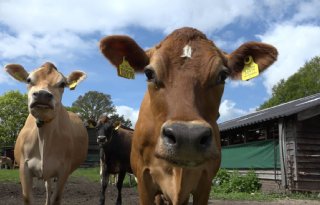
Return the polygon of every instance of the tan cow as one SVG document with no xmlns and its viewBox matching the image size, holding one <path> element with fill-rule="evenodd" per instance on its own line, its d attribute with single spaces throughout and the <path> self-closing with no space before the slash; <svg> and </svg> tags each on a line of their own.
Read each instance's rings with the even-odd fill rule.
<svg viewBox="0 0 320 205">
<path fill-rule="evenodd" d="M 4 168 L 8 169 L 12 169 L 13 167 L 13 163 L 10 157 L 2 156 L 0 156 L 0 168 L 1 170 L 3 166 Z"/>
<path fill-rule="evenodd" d="M 14 78 L 19 81 L 27 83 L 28 93 L 28 108 L 30 113 L 17 139 L 14 152 L 16 161 L 19 165 L 24 204 L 33 204 L 32 187 L 32 182 L 34 177 L 44 180 L 46 189 L 46 205 L 56 204 L 60 204 L 63 189 L 68 177 L 86 158 L 88 146 L 88 136 L 84 125 L 80 118 L 75 114 L 67 111 L 62 104 L 61 100 L 64 88 L 71 85 L 72 88 L 86 77 L 85 73 L 78 71 L 74 71 L 67 77 L 63 76 L 52 63 L 46 63 L 39 68 L 29 73 L 20 65 L 16 64 L 9 64 L 4 69 Z M 56 186 L 53 191 L 51 187 L 54 178 Z"/>
<path fill-rule="evenodd" d="M 226 78 L 239 79 L 245 64 L 251 59 L 258 65 L 261 73 L 277 59 L 277 51 L 273 46 L 258 42 L 246 42 L 230 54 L 226 54 L 216 47 L 214 43 L 206 38 L 204 34 L 194 28 L 183 28 L 174 31 L 157 45 L 145 52 L 134 40 L 127 36 L 109 36 L 102 39 L 100 43 L 100 50 L 110 62 L 118 68 L 123 66 L 126 59 L 136 72 L 144 72 L 147 79 L 148 88 L 141 105 L 138 120 L 136 124 L 132 143 L 131 164 L 134 173 L 138 179 L 138 188 L 141 205 L 150 205 L 155 203 L 155 198 L 166 201 L 173 205 L 188 204 L 189 197 L 193 194 L 193 204 L 202 205 L 207 204 L 212 180 L 219 168 L 221 157 L 221 149 L 219 132 L 217 124 L 218 112 Z M 164 197 L 156 197 L 159 193 Z"/>
</svg>

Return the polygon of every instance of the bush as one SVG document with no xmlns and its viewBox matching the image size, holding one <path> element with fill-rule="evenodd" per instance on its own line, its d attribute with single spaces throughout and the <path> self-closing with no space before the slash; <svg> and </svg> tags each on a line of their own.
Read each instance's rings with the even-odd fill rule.
<svg viewBox="0 0 320 205">
<path fill-rule="evenodd" d="M 221 193 L 241 192 L 248 193 L 252 193 L 257 191 L 260 189 L 261 185 L 254 171 L 250 170 L 247 174 L 243 175 L 241 175 L 238 171 L 234 171 L 230 174 L 227 170 L 221 169 L 220 169 L 215 179 L 214 180 L 214 192 Z"/>
</svg>

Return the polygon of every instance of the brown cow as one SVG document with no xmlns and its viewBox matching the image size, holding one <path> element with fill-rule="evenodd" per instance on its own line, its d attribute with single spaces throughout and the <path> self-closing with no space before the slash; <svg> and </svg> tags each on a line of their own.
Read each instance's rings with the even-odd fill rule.
<svg viewBox="0 0 320 205">
<path fill-rule="evenodd" d="M 46 205 L 61 204 L 61 197 L 65 183 L 68 177 L 86 158 L 88 145 L 88 136 L 84 125 L 80 118 L 75 114 L 67 111 L 64 107 L 61 102 L 62 95 L 65 87 L 70 85 L 72 88 L 86 77 L 85 73 L 78 71 L 73 72 L 67 77 L 63 76 L 52 63 L 46 63 L 29 74 L 21 65 L 15 64 L 10 64 L 5 67 L 6 71 L 17 80 L 27 83 L 28 93 L 28 108 L 30 113 L 17 139 L 14 152 L 16 160 L 19 166 L 22 188 L 24 204 L 33 204 L 32 187 L 33 178 L 36 177 L 44 180 L 46 188 Z M 51 186 L 54 178 L 57 182 L 52 194 Z"/>
<path fill-rule="evenodd" d="M 182 28 L 174 31 L 159 44 L 144 52 L 131 37 L 115 35 L 103 38 L 100 43 L 100 48 L 105 57 L 118 68 L 125 58 L 136 72 L 144 72 L 147 78 L 148 88 L 141 105 L 138 120 L 136 124 L 132 144 L 131 161 L 132 169 L 138 180 L 138 188 L 141 205 L 147 205 L 154 204 L 155 196 L 162 194 L 166 201 L 173 205 L 187 204 L 191 193 L 193 197 L 193 204 L 203 205 L 208 203 L 209 194 L 212 180 L 220 166 L 221 154 L 220 138 L 217 124 L 218 112 L 226 78 L 238 79 L 241 75 L 245 62 L 251 56 L 255 63 L 257 63 L 261 73 L 277 59 L 277 51 L 273 46 L 257 42 L 246 42 L 230 54 L 226 54 L 216 47 L 214 43 L 206 38 L 204 34 L 194 28 Z"/>
</svg>

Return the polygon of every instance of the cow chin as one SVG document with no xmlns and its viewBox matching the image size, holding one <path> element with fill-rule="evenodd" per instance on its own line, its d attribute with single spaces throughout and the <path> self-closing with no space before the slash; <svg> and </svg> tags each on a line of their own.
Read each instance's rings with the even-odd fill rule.
<svg viewBox="0 0 320 205">
<path fill-rule="evenodd" d="M 49 109 L 47 108 L 43 109 L 45 108 L 33 107 L 35 108 L 29 108 L 29 110 L 32 116 L 36 117 L 35 118 L 45 122 L 50 121 L 55 117 L 55 111 L 54 107 L 53 107 Z"/>
<path fill-rule="evenodd" d="M 155 153 L 155 156 L 159 159 L 161 159 L 172 165 L 172 166 L 186 168 L 191 168 L 200 166 L 206 162 L 206 160 L 193 160 L 179 159 L 175 157 L 173 157 L 169 155 L 161 155 L 157 153 Z"/>
</svg>

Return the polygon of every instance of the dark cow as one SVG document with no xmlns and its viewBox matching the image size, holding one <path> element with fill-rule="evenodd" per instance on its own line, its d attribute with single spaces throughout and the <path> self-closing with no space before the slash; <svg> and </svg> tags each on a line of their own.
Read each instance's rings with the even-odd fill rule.
<svg viewBox="0 0 320 205">
<path fill-rule="evenodd" d="M 258 65 L 258 69 L 261 73 L 277 59 L 278 52 L 273 46 L 258 42 L 246 42 L 230 54 L 223 52 L 201 32 L 192 28 L 181 28 L 168 35 L 162 42 L 145 52 L 134 40 L 127 36 L 114 35 L 103 38 L 100 43 L 100 50 L 109 61 L 120 70 L 125 59 L 136 72 L 144 72 L 147 79 L 148 88 L 141 105 L 132 143 L 131 162 L 132 169 L 138 180 L 138 188 L 141 205 L 150 205 L 155 203 L 155 197 L 161 193 L 167 202 L 174 205 L 187 204 L 190 196 L 193 195 L 193 204 L 203 205 L 208 203 L 212 180 L 219 168 L 221 159 L 221 149 L 219 132 L 217 122 L 219 108 L 226 78 L 239 79 L 245 66 L 251 61 Z"/>
<path fill-rule="evenodd" d="M 105 204 L 105 191 L 107 187 L 109 179 L 109 174 L 118 174 L 118 179 L 117 183 L 118 195 L 116 203 L 118 205 L 122 203 L 121 191 L 123 183 L 124 178 L 126 173 L 132 173 L 130 163 L 131 141 L 132 143 L 133 130 L 126 128 L 120 127 L 120 124 L 114 123 L 106 116 L 102 116 L 99 120 L 97 125 L 97 129 L 98 133 L 97 141 L 100 147 L 100 167 L 101 187 L 100 204 L 103 205 Z"/>
</svg>

